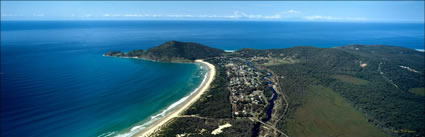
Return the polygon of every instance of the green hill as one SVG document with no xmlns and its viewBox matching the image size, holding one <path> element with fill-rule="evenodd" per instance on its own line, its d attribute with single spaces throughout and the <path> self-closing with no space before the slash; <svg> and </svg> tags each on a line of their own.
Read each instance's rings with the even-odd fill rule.
<svg viewBox="0 0 425 137">
<path fill-rule="evenodd" d="M 147 50 L 133 50 L 127 53 L 125 53 L 118 51 L 112 51 L 105 54 L 105 56 L 128 57 L 132 57 L 141 58 L 158 61 L 184 62 L 189 62 L 198 59 L 206 59 L 206 58 L 218 56 L 224 52 L 223 50 L 206 46 L 201 44 L 190 42 L 168 41 L 158 46 L 151 48 Z"/>
<path fill-rule="evenodd" d="M 210 117 L 210 121 L 194 118 L 180 118 L 166 130 L 165 136 L 172 135 L 178 131 L 191 131 L 199 133 L 205 129 L 215 129 L 209 126 L 228 120 L 233 126 L 231 131 L 241 135 L 247 135 L 251 134 L 253 124 L 239 125 L 234 122 L 239 120 L 230 118 L 231 109 L 228 97 L 230 93 L 225 85 L 229 82 L 224 65 L 220 65 L 225 58 L 238 58 L 249 61 L 255 66 L 265 71 L 271 71 L 276 78 L 281 93 L 287 97 L 289 106 L 287 110 L 280 109 L 274 110 L 275 116 L 283 116 L 281 120 L 273 123 L 275 128 L 286 132 L 291 136 L 413 136 L 425 136 L 425 105 L 425 98 L 423 94 L 425 82 L 425 53 L 406 48 L 390 46 L 374 45 L 351 45 L 331 48 L 299 47 L 280 49 L 259 50 L 253 49 L 242 49 L 232 53 L 226 53 L 222 50 L 208 47 L 197 43 L 170 41 L 156 47 L 145 50 L 134 50 L 127 53 L 116 51 L 108 52 L 104 56 L 131 57 L 143 58 L 160 61 L 172 61 L 179 62 L 192 61 L 196 59 L 204 59 L 217 66 L 217 75 L 215 81 L 211 90 L 221 92 L 208 92 L 204 99 L 195 104 L 200 109 L 192 109 L 188 112 L 194 112 L 199 111 L 200 116 L 217 115 L 221 117 Z M 189 128 L 179 128 L 183 124 L 193 125 Z M 281 105 L 285 106 L 285 102 L 275 102 Z M 195 125 L 205 125 L 209 122 L 208 126 L 192 126 Z"/>
<path fill-rule="evenodd" d="M 203 59 L 211 57 L 219 56 L 220 54 L 224 52 L 223 50 L 209 47 L 201 44 L 189 42 L 169 41 L 159 46 L 148 49 L 145 54 L 145 57 L 150 59 L 157 60 L 164 60 L 166 61 L 172 59 L 189 59 L 187 60 Z"/>
<path fill-rule="evenodd" d="M 341 47 L 329 48 L 301 47 L 296 47 L 283 49 L 261 50 L 244 49 L 236 52 L 237 55 L 248 58 L 252 58 L 256 56 L 268 57 L 267 59 L 254 61 L 254 63 L 265 66 L 281 77 L 280 85 L 289 99 L 290 108 L 288 121 L 297 116 L 296 112 L 298 108 L 302 108 L 308 98 L 307 95 L 311 94 L 307 87 L 316 85 L 326 87 L 337 93 L 349 101 L 352 106 L 364 114 L 370 123 L 393 135 L 404 136 L 424 136 L 425 120 L 423 115 L 425 112 L 425 97 L 409 92 L 413 89 L 423 88 L 425 84 L 424 66 L 424 53 L 411 49 L 389 46 L 350 45 Z M 288 128 L 284 121 L 276 125 L 283 130 Z M 281 60 L 292 60 L 290 63 Z"/>
</svg>

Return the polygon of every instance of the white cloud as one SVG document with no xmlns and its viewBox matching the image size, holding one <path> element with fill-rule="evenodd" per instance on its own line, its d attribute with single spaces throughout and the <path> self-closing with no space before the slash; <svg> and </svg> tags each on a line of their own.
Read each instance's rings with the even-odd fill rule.
<svg viewBox="0 0 425 137">
<path fill-rule="evenodd" d="M 293 14 L 297 14 L 301 12 L 296 10 L 290 9 L 292 10 L 289 10 L 285 13 Z"/>
<path fill-rule="evenodd" d="M 175 15 L 167 15 L 166 17 L 180 18 L 188 18 L 195 17 L 197 16 L 187 14 L 183 15 L 177 15 L 179 14 Z"/>
<path fill-rule="evenodd" d="M 365 21 L 369 19 L 366 18 L 361 18 L 355 17 L 357 18 L 349 17 L 340 17 L 326 16 L 322 16 L 316 15 L 314 16 L 308 16 L 304 17 L 304 19 L 309 20 L 321 20 L 336 21 Z"/>
<path fill-rule="evenodd" d="M 164 15 L 154 14 L 124 14 L 123 17 L 137 17 L 141 18 L 146 17 L 164 17 Z"/>
<path fill-rule="evenodd" d="M 25 17 L 29 16 L 38 17 L 43 17 L 46 15 L 42 13 L 37 13 L 28 15 L 14 14 L 1 13 L 1 17 Z"/>
<path fill-rule="evenodd" d="M 120 17 L 122 15 L 118 14 L 105 14 L 102 16 L 107 17 Z"/>
<path fill-rule="evenodd" d="M 102 15 L 102 17 L 119 17 L 138 18 L 219 18 L 238 19 L 277 19 L 281 18 L 280 14 L 270 15 L 264 16 L 266 15 L 256 14 L 248 14 L 244 12 L 238 11 L 234 11 L 233 14 L 227 15 L 206 14 L 195 15 L 189 14 L 171 14 L 169 15 L 155 14 L 111 14 L 107 13 Z M 96 17 L 89 14 L 90 15 L 77 16 L 80 17 Z"/>
<path fill-rule="evenodd" d="M 244 12 L 238 11 L 234 11 L 234 14 L 230 16 L 226 16 L 229 18 L 241 18 L 256 19 L 277 19 L 281 18 L 280 14 L 270 15 L 267 16 L 259 14 L 248 14 Z"/>
<path fill-rule="evenodd" d="M 323 19 L 327 20 L 330 20 L 335 19 L 333 17 L 329 16 L 320 16 L 317 15 L 313 16 L 306 16 L 305 19 L 310 20 L 325 20 Z"/>
<path fill-rule="evenodd" d="M 265 19 L 278 19 L 282 17 L 278 14 L 270 16 L 264 16 Z"/>
<path fill-rule="evenodd" d="M 71 17 L 88 18 L 92 17 L 115 18 L 131 18 L 135 19 L 150 18 L 173 18 L 196 19 L 237 19 L 260 20 L 299 20 L 322 21 L 365 21 L 369 19 L 365 18 L 343 17 L 323 16 L 317 15 L 309 16 L 305 16 L 299 11 L 292 9 L 285 11 L 274 14 L 265 15 L 261 14 L 252 14 L 237 10 L 233 12 L 233 14 L 222 15 L 212 14 L 198 14 L 200 15 L 192 14 L 140 14 L 134 13 L 118 14 L 114 14 L 106 13 L 102 15 L 94 15 L 90 14 L 80 15 L 74 15 Z"/>
<path fill-rule="evenodd" d="M 1 17 L 14 17 L 21 16 L 23 15 L 13 14 L 1 13 Z"/>
</svg>

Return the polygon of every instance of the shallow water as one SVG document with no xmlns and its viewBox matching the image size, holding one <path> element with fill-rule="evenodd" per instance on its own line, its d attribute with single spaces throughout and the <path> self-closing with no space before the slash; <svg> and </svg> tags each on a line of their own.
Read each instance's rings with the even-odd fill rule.
<svg viewBox="0 0 425 137">
<path fill-rule="evenodd" d="M 135 59 L 126 59 L 102 56 L 106 51 L 117 50 L 128 51 L 134 49 L 146 49 L 160 44 L 169 40 L 192 41 L 223 49 L 232 50 L 243 48 L 257 48 L 261 49 L 276 48 L 283 48 L 301 45 L 307 45 L 319 47 L 331 47 L 352 44 L 382 44 L 402 46 L 414 49 L 424 49 L 424 24 L 336 23 L 274 22 L 243 22 L 191 21 L 49 21 L 27 22 L 1 22 L 1 136 L 81 136 L 81 137 L 114 135 L 125 133 L 132 128 L 150 120 L 154 116 L 198 87 L 202 80 L 206 70 L 195 64 L 181 64 L 153 62 Z"/>
</svg>

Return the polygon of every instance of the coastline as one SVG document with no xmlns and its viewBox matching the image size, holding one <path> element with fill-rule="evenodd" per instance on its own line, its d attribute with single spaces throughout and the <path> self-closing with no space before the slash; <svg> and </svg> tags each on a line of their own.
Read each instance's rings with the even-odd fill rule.
<svg viewBox="0 0 425 137">
<path fill-rule="evenodd" d="M 147 58 L 139 57 L 134 57 L 118 56 L 113 56 L 102 54 L 102 56 L 107 57 L 115 57 L 122 58 L 137 59 L 141 59 L 147 61 L 155 62 L 164 63 L 184 63 L 182 64 L 189 63 L 193 63 L 195 62 L 183 60 L 179 61 L 173 60 L 167 61 L 159 60 L 155 60 Z"/>
<path fill-rule="evenodd" d="M 164 125 L 172 119 L 179 116 L 180 115 L 200 98 L 203 93 L 209 89 L 210 85 L 214 79 L 216 71 L 214 65 L 211 64 L 202 60 L 195 60 L 195 62 L 201 63 L 205 65 L 210 69 L 208 72 L 205 77 L 205 81 L 201 83 L 200 87 L 191 95 L 189 95 L 187 99 L 181 104 L 172 111 L 162 118 L 156 121 L 148 127 L 140 131 L 134 135 L 132 136 L 135 137 L 145 137 L 149 136 L 159 130 Z"/>
</svg>

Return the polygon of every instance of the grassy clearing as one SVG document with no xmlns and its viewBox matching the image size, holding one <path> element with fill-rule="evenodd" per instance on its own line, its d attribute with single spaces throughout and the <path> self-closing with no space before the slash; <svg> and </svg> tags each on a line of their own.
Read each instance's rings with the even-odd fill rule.
<svg viewBox="0 0 425 137">
<path fill-rule="evenodd" d="M 268 62 L 263 65 L 268 66 L 277 65 L 284 64 L 294 64 L 300 61 L 298 61 L 298 60 L 290 58 L 271 58 Z"/>
<path fill-rule="evenodd" d="M 340 80 L 344 82 L 353 84 L 358 85 L 365 85 L 369 83 L 369 81 L 362 79 L 346 75 L 333 75 L 332 77 L 336 79 Z"/>
<path fill-rule="evenodd" d="M 425 88 L 412 88 L 408 90 L 410 91 L 409 92 L 416 94 L 416 95 L 425 96 Z"/>
<path fill-rule="evenodd" d="M 299 137 L 331 137 L 335 136 L 342 137 L 381 137 L 388 136 L 377 128 L 372 125 L 373 124 L 368 123 L 366 118 L 361 113 L 357 111 L 342 97 L 336 93 L 332 89 L 319 86 L 311 86 L 309 89 L 309 95 L 307 95 L 307 101 L 292 115 L 293 119 L 288 120 L 288 128 L 290 136 Z"/>
</svg>

